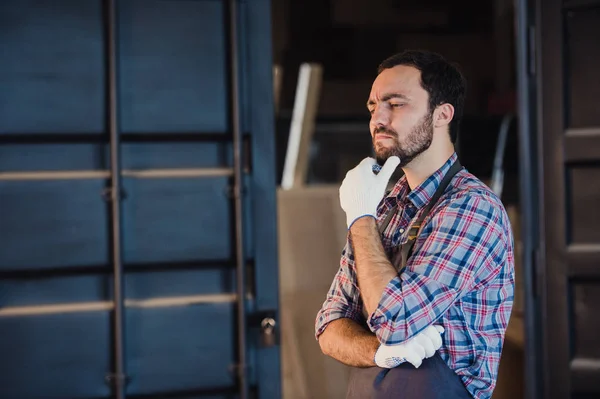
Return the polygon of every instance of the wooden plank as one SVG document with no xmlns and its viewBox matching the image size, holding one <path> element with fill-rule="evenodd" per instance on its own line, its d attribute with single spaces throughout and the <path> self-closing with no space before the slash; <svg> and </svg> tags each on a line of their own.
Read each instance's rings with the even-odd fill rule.
<svg viewBox="0 0 600 399">
<path fill-rule="evenodd" d="M 278 190 L 279 243 L 280 311 L 283 323 L 281 340 L 282 354 L 282 385 L 285 399 L 298 399 L 317 398 L 340 399 L 345 397 L 350 368 L 322 354 L 314 335 L 315 318 L 326 297 L 327 292 L 335 274 L 339 268 L 340 255 L 346 240 L 347 231 L 344 213 L 339 204 L 338 185 L 321 185 L 288 190 Z M 302 384 L 306 384 L 306 390 L 297 390 Z"/>
<path fill-rule="evenodd" d="M 300 69 L 292 118 L 281 187 L 285 189 L 302 186 L 305 182 L 308 169 L 310 144 L 313 136 L 321 85 L 322 75 L 322 67 L 317 64 L 311 64 L 305 63 L 300 66 Z"/>
<path fill-rule="evenodd" d="M 572 244 L 567 247 L 567 260 L 569 277 L 585 279 L 595 279 L 600 277 L 600 244 Z"/>
<path fill-rule="evenodd" d="M 600 379 L 598 379 L 598 375 L 600 372 L 600 360 L 592 358 L 587 358 L 575 357 L 570 364 L 572 385 L 580 392 L 585 392 L 589 394 L 593 393 L 600 394 Z"/>
<path fill-rule="evenodd" d="M 283 67 L 280 65 L 273 65 L 273 79 L 274 101 L 274 108 L 276 116 L 279 113 L 282 88 L 283 71 Z"/>
<path fill-rule="evenodd" d="M 565 137 L 565 161 L 568 162 L 596 161 L 600 152 L 600 128 L 588 128 L 584 129 L 567 129 Z"/>
<path fill-rule="evenodd" d="M 599 7 L 600 5 L 600 0 L 565 0 L 563 3 L 563 9 L 571 11 L 583 9 L 588 8 L 592 8 Z"/>
</svg>

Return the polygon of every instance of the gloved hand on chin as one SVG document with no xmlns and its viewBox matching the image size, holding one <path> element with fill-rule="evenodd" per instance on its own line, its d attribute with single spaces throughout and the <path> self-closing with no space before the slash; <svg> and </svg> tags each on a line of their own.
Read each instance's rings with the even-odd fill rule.
<svg viewBox="0 0 600 399">
<path fill-rule="evenodd" d="M 394 368 L 405 362 L 410 362 L 416 369 L 420 366 L 424 358 L 430 358 L 442 345 L 441 335 L 444 331 L 444 327 L 437 326 L 429 326 L 423 331 L 407 341 L 397 345 L 381 345 L 375 355 L 375 362 L 379 367 L 386 368 Z"/>
<path fill-rule="evenodd" d="M 393 156 L 388 159 L 377 175 L 372 170 L 377 164 L 375 159 L 371 158 L 365 158 L 359 165 L 352 169 L 346 174 L 339 191 L 341 208 L 346 212 L 348 230 L 354 221 L 363 216 L 371 216 L 376 217 L 377 208 L 385 193 L 386 188 L 390 178 L 401 161 L 397 156 Z"/>
</svg>

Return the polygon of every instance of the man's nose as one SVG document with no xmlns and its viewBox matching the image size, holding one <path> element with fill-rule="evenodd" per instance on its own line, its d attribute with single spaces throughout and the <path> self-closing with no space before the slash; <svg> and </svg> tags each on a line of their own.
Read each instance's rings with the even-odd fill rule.
<svg viewBox="0 0 600 399">
<path fill-rule="evenodd" d="M 385 127 L 389 125 L 390 121 L 390 113 L 382 106 L 377 105 L 375 108 L 371 116 L 371 124 L 374 128 L 381 127 Z"/>
</svg>

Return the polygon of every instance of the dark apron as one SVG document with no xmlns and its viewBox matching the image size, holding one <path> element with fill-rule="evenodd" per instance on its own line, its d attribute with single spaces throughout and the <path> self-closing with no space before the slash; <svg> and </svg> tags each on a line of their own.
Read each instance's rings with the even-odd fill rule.
<svg viewBox="0 0 600 399">
<path fill-rule="evenodd" d="M 411 363 L 404 363 L 394 369 L 388 369 L 376 367 L 364 368 L 352 368 L 348 388 L 346 399 L 378 399 L 391 398 L 414 399 L 473 399 L 456 373 L 450 369 L 437 352 L 430 359 L 424 359 L 421 365 L 417 370 Z M 463 168 L 457 160 L 446 174 L 428 205 L 419 218 L 410 228 L 407 241 L 393 257 L 392 262 L 399 270 L 405 267 L 424 219 L 444 192 L 454 175 Z M 386 229 L 397 209 L 395 206 L 389 213 L 384 221 L 379 227 L 381 234 Z"/>
</svg>

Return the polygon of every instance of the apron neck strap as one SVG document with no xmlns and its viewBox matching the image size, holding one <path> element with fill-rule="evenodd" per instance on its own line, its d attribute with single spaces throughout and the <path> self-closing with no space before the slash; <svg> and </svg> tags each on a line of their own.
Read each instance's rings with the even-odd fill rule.
<svg viewBox="0 0 600 399">
<path fill-rule="evenodd" d="M 406 243 L 402 245 L 402 260 L 401 269 L 405 266 L 407 261 L 411 254 L 412 250 L 420 229 L 423 222 L 445 191 L 453 177 L 462 169 L 462 166 L 458 159 L 457 159 L 443 178 L 431 199 L 415 223 L 411 227 L 408 234 L 408 239 Z M 380 233 L 383 234 L 397 210 L 398 205 L 395 205 L 389 212 L 379 228 Z"/>
</svg>

